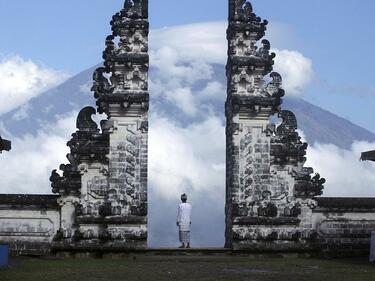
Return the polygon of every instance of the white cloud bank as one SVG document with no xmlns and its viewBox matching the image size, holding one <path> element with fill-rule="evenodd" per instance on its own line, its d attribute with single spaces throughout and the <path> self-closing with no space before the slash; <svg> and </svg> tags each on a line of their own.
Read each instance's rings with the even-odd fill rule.
<svg viewBox="0 0 375 281">
<path fill-rule="evenodd" d="M 274 49 L 273 51 L 276 53 L 276 57 L 275 61 L 274 70 L 278 72 L 283 76 L 283 81 L 284 87 L 287 96 L 299 96 L 303 95 L 306 88 L 312 81 L 314 77 L 313 65 L 311 60 L 307 58 L 297 51 L 283 50 Z"/>
<path fill-rule="evenodd" d="M 151 31 L 150 38 L 151 56 L 155 56 L 160 57 L 165 50 L 174 50 L 177 52 L 172 52 L 167 55 L 175 61 L 177 60 L 181 62 L 202 61 L 209 63 L 225 64 L 226 62 L 227 49 L 226 34 L 227 22 L 208 22 L 206 23 L 199 23 L 172 27 L 168 27 Z"/>
<path fill-rule="evenodd" d="M 19 56 L 13 56 L 0 59 L 0 96 L 1 100 L 0 107 L 0 115 L 1 115 L 27 103 L 31 99 L 63 82 L 68 76 L 67 74 L 60 71 L 53 70 L 29 60 L 26 60 Z"/>
<path fill-rule="evenodd" d="M 207 197 L 216 198 L 224 191 L 223 187 L 225 182 L 225 129 L 220 118 L 210 116 L 202 122 L 197 123 L 193 123 L 185 127 L 181 127 L 172 120 L 165 118 L 161 118 L 154 116 L 151 120 L 151 125 L 149 139 L 149 166 L 150 184 L 151 188 L 155 188 L 154 192 L 167 199 L 174 198 L 179 194 L 189 191 L 193 193 L 205 192 Z M 218 193 L 214 192 L 216 189 Z"/>
<path fill-rule="evenodd" d="M 327 182 L 325 185 L 324 196 L 343 196 L 348 197 L 375 196 L 375 163 L 371 162 L 365 162 L 359 161 L 362 152 L 375 149 L 375 143 L 361 142 L 354 142 L 350 150 L 341 149 L 334 145 L 330 144 L 315 144 L 309 147 L 307 155 L 307 165 L 312 167 L 324 177 L 326 178 Z"/>
<path fill-rule="evenodd" d="M 12 137 L 12 150 L 4 153 L 0 155 L 0 176 L 1 180 L 0 185 L 0 193 L 51 193 L 49 178 L 53 169 L 57 169 L 61 163 L 67 163 L 66 156 L 69 150 L 66 144 L 69 139 L 71 134 L 75 131 L 75 123 L 76 113 L 70 113 L 65 116 L 61 117 L 57 123 L 47 125 L 35 135 L 24 135 L 20 137 Z"/>
</svg>

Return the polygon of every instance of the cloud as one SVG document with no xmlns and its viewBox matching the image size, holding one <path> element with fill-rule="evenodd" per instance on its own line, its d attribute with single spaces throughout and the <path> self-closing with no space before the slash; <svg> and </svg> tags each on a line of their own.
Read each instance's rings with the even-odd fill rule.
<svg viewBox="0 0 375 281">
<path fill-rule="evenodd" d="M 366 197 L 371 196 L 375 196 L 375 163 L 369 162 L 364 162 L 358 161 L 362 152 L 375 149 L 375 143 L 361 142 L 354 142 L 350 150 L 341 149 L 333 144 L 314 144 L 308 148 L 307 159 L 307 165 L 313 167 L 318 172 L 327 180 L 324 191 L 324 196 Z"/>
<path fill-rule="evenodd" d="M 176 104 L 178 108 L 179 108 L 186 114 L 190 116 L 194 116 L 197 112 L 197 105 L 196 105 L 194 97 L 190 88 L 179 88 L 173 91 L 170 90 L 166 92 L 166 94 L 167 100 L 172 102 Z"/>
<path fill-rule="evenodd" d="M 179 51 L 168 55 L 180 58 L 183 62 L 196 61 L 203 61 L 207 63 L 225 64 L 227 51 L 226 34 L 227 22 L 208 22 L 206 23 L 198 23 L 172 27 L 168 27 L 151 31 L 150 38 L 150 46 L 152 50 L 172 50 L 176 50 Z"/>
<path fill-rule="evenodd" d="M 207 100 L 213 99 L 217 99 L 221 100 L 224 92 L 225 94 L 226 92 L 226 85 L 218 81 L 212 80 L 207 83 L 204 89 L 203 89 L 198 93 L 200 98 L 204 100 L 205 99 L 209 99 Z"/>
<path fill-rule="evenodd" d="M 19 56 L 13 56 L 0 59 L 0 96 L 2 101 L 0 104 L 0 115 L 8 112 L 24 104 L 34 97 L 35 97 L 55 86 L 59 84 L 69 77 L 67 74 L 60 71 L 53 70 L 39 64 L 34 63 L 30 60 L 26 60 Z"/>
<path fill-rule="evenodd" d="M 49 178 L 52 170 L 58 168 L 61 163 L 67 163 L 65 156 L 68 152 L 68 148 L 65 143 L 70 139 L 70 134 L 75 131 L 75 124 L 76 112 L 61 116 L 56 123 L 47 125 L 42 129 L 38 131 L 36 135 L 28 134 L 18 137 L 12 137 L 12 151 L 1 154 L 0 163 L 1 193 L 51 193 Z"/>
<path fill-rule="evenodd" d="M 216 196 L 210 191 L 215 190 L 223 189 L 225 178 L 225 174 L 222 168 L 225 162 L 225 139 L 224 135 L 225 127 L 220 118 L 210 116 L 202 122 L 190 124 L 184 128 L 170 119 L 164 118 L 154 115 L 151 119 L 149 156 L 150 176 L 150 185 L 157 188 L 159 195 L 165 198 L 174 198 L 177 194 L 184 193 L 187 189 L 195 192 L 202 191 L 207 192 L 207 196 Z"/>
<path fill-rule="evenodd" d="M 303 95 L 306 88 L 312 81 L 314 77 L 314 73 L 312 63 L 312 61 L 304 56 L 300 53 L 296 51 L 284 50 L 280 50 L 276 49 L 272 50 L 277 54 L 275 61 L 274 70 L 278 72 L 282 75 L 284 88 L 286 91 L 287 96 L 298 96 Z"/>
</svg>

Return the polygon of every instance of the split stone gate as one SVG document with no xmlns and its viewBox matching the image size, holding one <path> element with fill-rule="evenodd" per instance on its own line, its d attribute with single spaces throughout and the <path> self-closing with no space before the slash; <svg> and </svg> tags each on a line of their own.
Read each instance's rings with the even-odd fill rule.
<svg viewBox="0 0 375 281">
<path fill-rule="evenodd" d="M 116 251 L 147 248 L 147 176 L 148 142 L 148 111 L 149 107 L 148 76 L 149 65 L 148 44 L 149 25 L 148 18 L 148 0 L 126 0 L 124 7 L 111 21 L 112 33 L 105 39 L 104 64 L 94 72 L 92 90 L 97 101 L 97 108 L 87 107 L 81 110 L 77 119 L 77 130 L 68 143 L 70 150 L 68 156 L 69 164 L 60 165 L 61 174 L 54 170 L 51 177 L 53 195 L 44 196 L 32 195 L 0 195 L 0 242 L 10 243 L 14 254 L 46 254 L 52 249 L 58 251 Z M 225 247 L 237 250 L 350 250 L 355 249 L 366 250 L 369 244 L 370 230 L 375 228 L 375 200 L 368 198 L 321 198 L 324 180 L 310 168 L 304 167 L 307 146 L 298 135 L 296 116 L 291 112 L 280 109 L 284 94 L 281 75 L 273 71 L 275 54 L 271 52 L 270 42 L 264 38 L 268 23 L 255 15 L 249 0 L 229 0 L 229 24 L 227 32 L 228 45 L 226 118 L 226 211 Z M 106 114 L 108 118 L 97 124 L 91 118 L 97 112 Z M 283 122 L 277 126 L 270 121 L 276 113 Z"/>
</svg>

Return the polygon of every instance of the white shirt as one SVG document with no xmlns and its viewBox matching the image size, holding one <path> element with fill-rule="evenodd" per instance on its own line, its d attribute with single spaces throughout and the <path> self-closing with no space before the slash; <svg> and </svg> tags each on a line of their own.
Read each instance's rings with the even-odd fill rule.
<svg viewBox="0 0 375 281">
<path fill-rule="evenodd" d="M 177 221 L 179 224 L 180 231 L 190 231 L 191 216 L 191 212 L 192 208 L 191 204 L 187 203 L 181 203 L 180 205 L 179 203 L 178 212 Z"/>
</svg>

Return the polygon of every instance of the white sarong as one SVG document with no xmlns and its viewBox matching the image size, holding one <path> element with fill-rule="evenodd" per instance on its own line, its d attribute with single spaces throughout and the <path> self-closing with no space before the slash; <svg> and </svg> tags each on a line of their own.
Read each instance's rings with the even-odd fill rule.
<svg viewBox="0 0 375 281">
<path fill-rule="evenodd" d="M 188 203 L 181 203 L 179 206 L 178 211 L 177 222 L 179 226 L 179 238 L 180 242 L 185 243 L 190 243 L 190 233 L 191 227 L 190 229 L 191 223 L 191 212 L 192 206 Z"/>
</svg>

